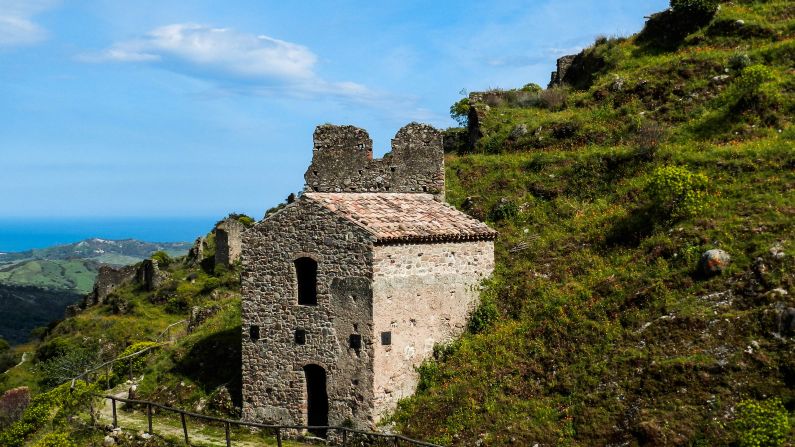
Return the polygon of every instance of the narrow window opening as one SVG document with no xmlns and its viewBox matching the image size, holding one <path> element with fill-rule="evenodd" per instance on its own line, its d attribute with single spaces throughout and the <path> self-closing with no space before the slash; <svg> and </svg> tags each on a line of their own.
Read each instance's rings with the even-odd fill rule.
<svg viewBox="0 0 795 447">
<path fill-rule="evenodd" d="M 307 257 L 303 257 L 294 261 L 295 266 L 298 294 L 298 304 L 303 305 L 317 305 L 317 289 L 316 285 L 317 279 L 317 264 L 315 260 Z"/>
<path fill-rule="evenodd" d="M 256 325 L 252 325 L 251 327 L 250 325 L 250 339 L 255 342 L 259 340 L 260 336 L 260 327 Z"/>
<path fill-rule="evenodd" d="M 359 334 L 351 334 L 349 337 L 349 345 L 350 347 L 358 352 L 361 348 L 361 335 Z"/>
<path fill-rule="evenodd" d="M 299 345 L 305 345 L 306 343 L 306 331 L 303 329 L 296 329 L 294 335 L 295 343 Z"/>
<path fill-rule="evenodd" d="M 381 332 L 381 344 L 384 345 L 391 345 L 391 331 L 387 331 L 385 332 Z"/>
</svg>

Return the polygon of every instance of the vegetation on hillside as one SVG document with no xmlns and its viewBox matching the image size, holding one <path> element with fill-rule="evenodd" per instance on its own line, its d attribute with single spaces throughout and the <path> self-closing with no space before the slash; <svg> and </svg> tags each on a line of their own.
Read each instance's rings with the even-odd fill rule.
<svg viewBox="0 0 795 447">
<path fill-rule="evenodd" d="M 35 394 L 26 412 L 3 422 L 3 397 L 0 397 L 0 441 L 17 445 L 42 441 L 46 436 L 72 438 L 86 441 L 96 438 L 99 432 L 91 428 L 88 411 L 89 397 L 76 402 L 62 400 L 60 389 L 74 377 L 107 361 L 148 348 L 153 349 L 143 356 L 115 363 L 110 369 L 97 371 L 94 376 L 93 392 L 136 383 L 138 397 L 190 410 L 236 417 L 241 402 L 239 266 L 214 265 L 214 238 L 211 232 L 205 239 L 203 258 L 173 257 L 164 251 L 154 252 L 151 257 L 157 261 L 164 281 L 152 291 L 133 281 L 115 289 L 103 304 L 89 307 L 76 315 L 53 323 L 35 335 L 40 338 L 25 363 L 0 376 L 0 395 L 18 393 L 21 386 L 27 386 Z M 81 416 L 72 422 L 57 415 L 68 410 Z M 39 414 L 36 406 L 41 400 L 51 406 L 47 414 Z M 248 216 L 238 215 L 239 220 L 246 221 Z M 4 352 L 0 343 L 0 361 Z M 39 420 L 50 422 L 41 426 Z"/>
<path fill-rule="evenodd" d="M 640 34 L 629 38 L 599 39 L 579 56 L 578 88 L 527 89 L 491 92 L 481 104 L 457 103 L 450 111 L 460 117 L 479 107 L 481 139 L 472 148 L 462 144 L 447 156 L 448 202 L 498 228 L 496 273 L 486 289 L 478 321 L 463 338 L 436 351 L 435 359 L 422 365 L 418 394 L 403 401 L 393 419 L 407 435 L 454 445 L 780 445 L 795 442 L 795 324 L 791 321 L 795 306 L 795 129 L 791 125 L 795 104 L 795 6 L 789 1 L 738 1 L 730 2 L 672 1 L 673 9 L 653 16 Z M 715 247 L 727 251 L 733 260 L 720 276 L 704 275 L 698 267 L 702 253 Z M 691 13 L 689 23 L 678 20 Z"/>
</svg>

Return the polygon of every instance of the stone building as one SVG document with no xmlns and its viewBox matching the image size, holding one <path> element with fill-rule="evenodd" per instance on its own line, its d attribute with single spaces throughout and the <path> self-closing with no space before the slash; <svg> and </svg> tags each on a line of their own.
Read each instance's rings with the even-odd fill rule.
<svg viewBox="0 0 795 447">
<path fill-rule="evenodd" d="M 313 161 L 306 174 L 306 193 L 245 232 L 242 257 L 243 381 L 243 411 L 246 418 L 259 421 L 316 425 L 340 425 L 350 423 L 359 428 L 370 428 L 402 398 L 414 392 L 418 377 L 414 368 L 431 355 L 434 344 L 449 341 L 463 332 L 468 315 L 477 303 L 481 280 L 492 272 L 494 230 L 440 201 L 445 186 L 441 133 L 429 126 L 413 123 L 401 129 L 393 141 L 393 155 L 373 161 L 372 144 L 365 131 L 349 126 L 321 126 L 316 129 Z"/>
</svg>

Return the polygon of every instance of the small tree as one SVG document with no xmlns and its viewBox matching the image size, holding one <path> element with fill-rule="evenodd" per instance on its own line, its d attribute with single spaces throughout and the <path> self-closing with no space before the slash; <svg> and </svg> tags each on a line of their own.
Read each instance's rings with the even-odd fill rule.
<svg viewBox="0 0 795 447">
<path fill-rule="evenodd" d="M 462 98 L 462 99 L 453 104 L 450 108 L 450 116 L 458 122 L 460 126 L 465 127 L 468 125 L 468 117 L 470 109 L 469 98 Z"/>
</svg>

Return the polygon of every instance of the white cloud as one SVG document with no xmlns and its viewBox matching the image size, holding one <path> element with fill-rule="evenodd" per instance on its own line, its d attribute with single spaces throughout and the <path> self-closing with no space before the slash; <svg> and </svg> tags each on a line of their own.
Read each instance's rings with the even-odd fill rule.
<svg viewBox="0 0 795 447">
<path fill-rule="evenodd" d="M 307 47 L 267 36 L 242 33 L 230 28 L 217 28 L 196 24 L 171 24 L 153 30 L 140 38 L 119 42 L 99 53 L 81 55 L 79 59 L 85 62 L 109 62 L 148 63 L 190 76 L 214 81 L 231 90 L 244 90 L 261 94 L 287 93 L 296 96 L 315 97 L 319 94 L 368 100 L 375 95 L 365 86 L 350 81 L 333 82 L 322 79 L 315 71 L 317 56 Z"/>
<path fill-rule="evenodd" d="M 48 35 L 47 31 L 32 20 L 35 15 L 40 13 L 55 6 L 56 2 L 51 0 L 0 0 L 0 48 L 5 47 L 11 47 L 35 44 L 46 39 Z"/>
</svg>

